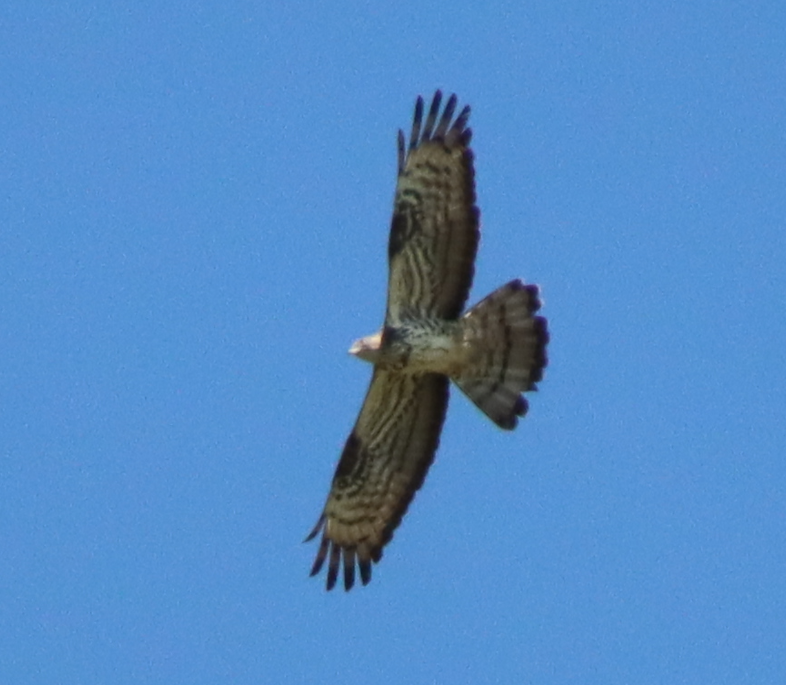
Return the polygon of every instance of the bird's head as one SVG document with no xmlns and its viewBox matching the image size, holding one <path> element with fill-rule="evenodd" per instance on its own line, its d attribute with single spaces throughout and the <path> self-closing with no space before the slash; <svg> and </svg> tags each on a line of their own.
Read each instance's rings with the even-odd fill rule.
<svg viewBox="0 0 786 685">
<path fill-rule="evenodd" d="M 361 359 L 372 363 L 376 363 L 381 345 L 382 332 L 380 331 L 372 335 L 356 340 L 349 349 L 349 353 Z"/>
</svg>

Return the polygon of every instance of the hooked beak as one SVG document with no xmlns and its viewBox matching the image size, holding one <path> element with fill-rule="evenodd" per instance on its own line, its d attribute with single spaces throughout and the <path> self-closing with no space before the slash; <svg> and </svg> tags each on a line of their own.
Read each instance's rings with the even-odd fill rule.
<svg viewBox="0 0 786 685">
<path fill-rule="evenodd" d="M 379 351 L 381 343 L 381 332 L 356 340 L 351 346 L 348 353 L 361 359 L 374 363 Z"/>
</svg>

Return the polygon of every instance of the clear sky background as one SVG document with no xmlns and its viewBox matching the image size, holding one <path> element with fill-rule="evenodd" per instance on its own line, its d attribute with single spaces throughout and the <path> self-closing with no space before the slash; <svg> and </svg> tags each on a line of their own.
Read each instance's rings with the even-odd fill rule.
<svg viewBox="0 0 786 685">
<path fill-rule="evenodd" d="M 786 677 L 786 4 L 773 2 L 212 2 L 17 2 L 0 9 L 0 684 L 405 683 L 778 684 Z M 324 578 L 307 578 L 317 545 L 301 543 L 320 513 L 338 456 L 363 399 L 371 368 L 345 354 L 352 340 L 380 326 L 385 298 L 387 237 L 395 177 L 395 134 L 410 124 L 415 97 L 441 87 L 471 105 L 483 232 L 472 302 L 516 276 L 541 285 L 552 336 L 549 366 L 526 419 L 513 434 L 498 430 L 456 392 L 435 465 L 367 588 L 325 593 Z"/>
</svg>

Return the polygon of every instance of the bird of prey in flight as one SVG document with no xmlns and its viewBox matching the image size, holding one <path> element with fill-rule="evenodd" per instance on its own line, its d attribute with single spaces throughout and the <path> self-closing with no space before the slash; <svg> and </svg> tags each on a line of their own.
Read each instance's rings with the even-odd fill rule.
<svg viewBox="0 0 786 685">
<path fill-rule="evenodd" d="M 345 444 L 323 512 L 307 540 L 323 532 L 311 575 L 317 575 L 327 561 L 327 590 L 334 588 L 342 564 L 345 590 L 353 587 L 357 568 L 364 586 L 371 580 L 372 562 L 378 563 L 434 459 L 448 403 L 450 380 L 501 429 L 514 429 L 529 405 L 521 393 L 534 390 L 547 363 L 546 350 L 548 339 L 546 320 L 537 314 L 540 307 L 539 288 L 513 279 L 464 312 L 472 281 L 479 238 L 479 212 L 475 204 L 473 154 L 470 148 L 471 130 L 466 127 L 471 109 L 466 105 L 454 119 L 458 99 L 452 94 L 441 110 L 442 94 L 437 90 L 424 119 L 424 101 L 418 96 L 408 146 L 401 130 L 398 135 L 398 174 L 388 248 L 389 274 L 386 313 L 381 331 L 353 343 L 350 353 L 373 364 L 373 376 L 357 421 Z"/>
</svg>

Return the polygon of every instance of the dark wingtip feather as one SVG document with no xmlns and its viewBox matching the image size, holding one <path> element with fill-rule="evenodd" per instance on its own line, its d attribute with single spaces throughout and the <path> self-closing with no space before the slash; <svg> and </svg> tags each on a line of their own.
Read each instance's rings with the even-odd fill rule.
<svg viewBox="0 0 786 685">
<path fill-rule="evenodd" d="M 406 147 L 407 155 L 401 154 L 405 144 L 399 135 L 399 173 L 402 173 L 406 162 L 406 156 L 414 150 L 422 143 L 433 140 L 438 141 L 443 141 L 450 146 L 456 145 L 469 146 L 472 136 L 472 130 L 466 127 L 471 111 L 470 106 L 464 106 L 456 119 L 452 121 L 459 100 L 455 94 L 450 95 L 441 114 L 440 109 L 443 96 L 442 90 L 437 89 L 434 94 L 424 121 L 424 99 L 419 95 L 416 100 L 409 143 Z M 472 158 L 471 151 L 465 150 L 468 156 L 467 163 L 471 166 Z"/>
<path fill-rule="evenodd" d="M 412 127 L 410 135 L 409 150 L 413 150 L 417 145 L 419 141 L 423 114 L 424 103 L 422 97 L 418 96 L 415 107 Z"/>
<path fill-rule="evenodd" d="M 325 561 L 330 543 L 329 539 L 323 535 L 318 552 L 310 573 L 311 578 L 319 573 Z"/>
<path fill-rule="evenodd" d="M 359 558 L 358 561 L 359 569 L 360 573 L 361 581 L 364 586 L 368 584 L 371 580 L 372 572 L 371 560 L 367 559 Z"/>
<path fill-rule="evenodd" d="M 467 104 L 461 111 L 451 127 L 450 131 L 459 133 L 463 132 L 465 128 L 471 113 L 471 107 Z M 471 135 L 471 131 L 468 129 L 465 131 Z"/>
<path fill-rule="evenodd" d="M 433 139 L 444 139 L 446 135 L 457 104 L 457 96 L 453 93 L 449 98 L 436 129 L 433 134 Z"/>
<path fill-rule="evenodd" d="M 326 588 L 329 591 L 334 588 L 337 580 L 340 563 L 340 558 L 341 548 L 335 544 L 330 544 L 330 556 L 327 575 Z"/>
<path fill-rule="evenodd" d="M 324 511 L 320 516 L 316 524 L 310 533 L 306 537 L 303 542 L 308 542 L 315 538 L 315 537 L 324 525 L 326 519 Z"/>
<path fill-rule="evenodd" d="M 425 127 L 422 134 L 423 140 L 427 140 L 431 139 L 437 119 L 442 97 L 442 91 L 437 90 L 433 98 L 426 120 Z"/>
<path fill-rule="evenodd" d="M 326 585 L 328 591 L 333 589 L 337 583 L 343 562 L 343 582 L 346 592 L 354 586 L 356 577 L 356 566 L 359 571 L 360 579 L 364 586 L 370 582 L 372 575 L 372 563 L 378 562 L 382 555 L 382 548 L 363 543 L 359 546 L 341 546 L 334 541 L 323 531 L 318 551 L 309 574 L 312 578 L 321 572 L 326 562 L 328 567 Z M 306 542 L 311 540 L 321 531 L 325 529 L 326 519 L 324 511 L 314 528 L 305 539 Z"/>
<path fill-rule="evenodd" d="M 355 578 L 355 549 L 351 547 L 345 547 L 343 550 L 344 578 L 344 585 L 345 591 L 349 591 L 353 587 Z"/>
</svg>

